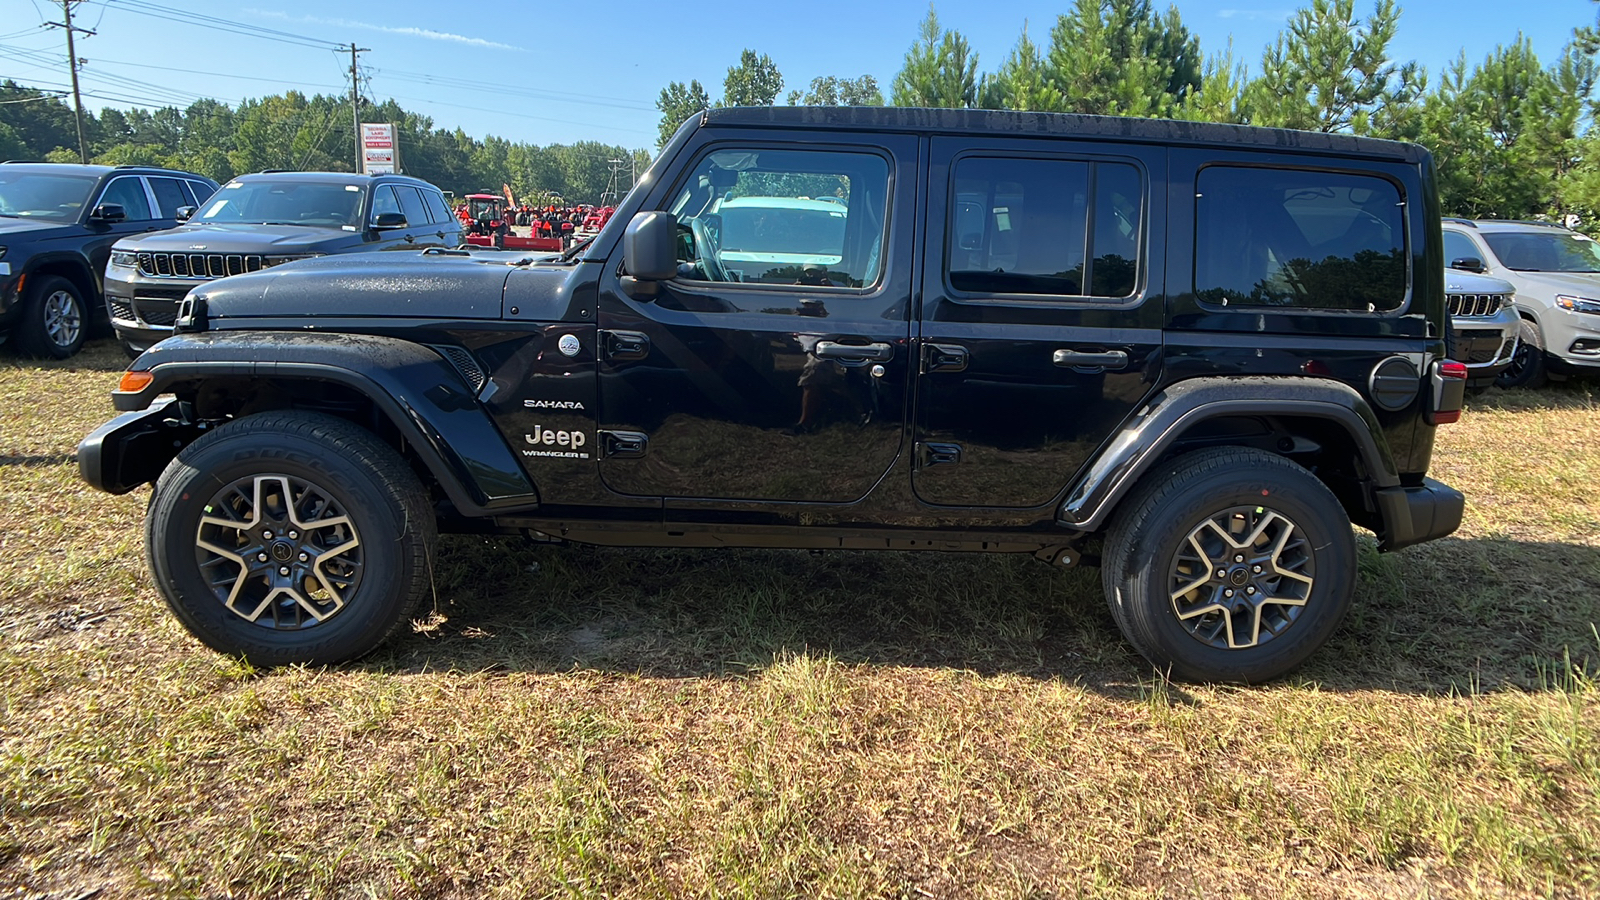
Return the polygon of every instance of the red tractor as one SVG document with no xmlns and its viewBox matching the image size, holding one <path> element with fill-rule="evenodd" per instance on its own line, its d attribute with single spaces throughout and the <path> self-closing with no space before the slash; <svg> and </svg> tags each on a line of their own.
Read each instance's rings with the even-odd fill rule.
<svg viewBox="0 0 1600 900">
<path fill-rule="evenodd" d="M 562 240 L 533 237 L 524 237 L 514 234 L 506 212 L 506 199 L 497 195 L 484 193 L 466 195 L 466 205 L 463 217 L 466 228 L 465 242 L 475 246 L 490 246 L 498 248 L 559 252 L 562 248 Z"/>
</svg>

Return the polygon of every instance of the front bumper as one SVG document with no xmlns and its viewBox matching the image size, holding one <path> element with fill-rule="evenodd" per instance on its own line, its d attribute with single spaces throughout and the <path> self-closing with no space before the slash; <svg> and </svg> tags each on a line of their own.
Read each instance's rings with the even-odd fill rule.
<svg viewBox="0 0 1600 900">
<path fill-rule="evenodd" d="M 1384 530 L 1379 534 L 1379 550 L 1386 552 L 1444 537 L 1454 532 L 1460 525 L 1464 511 L 1464 495 L 1437 480 L 1425 478 L 1419 486 L 1400 486 L 1376 490 L 1375 495 Z"/>
<path fill-rule="evenodd" d="M 1451 319 L 1452 328 L 1455 333 L 1456 359 L 1468 366 L 1468 386 L 1477 387 L 1488 386 L 1509 367 L 1519 344 L 1520 321 L 1515 309 L 1508 306 L 1488 316 L 1456 316 Z"/>
<path fill-rule="evenodd" d="M 142 274 L 138 270 L 108 267 L 104 279 L 106 310 L 119 339 L 125 342 L 133 349 L 140 352 L 171 335 L 179 302 L 193 289 L 209 282 L 208 280 L 153 277 Z"/>
<path fill-rule="evenodd" d="M 181 448 L 198 436 L 198 426 L 183 421 L 172 397 L 159 401 L 142 410 L 124 413 L 103 424 L 80 442 L 76 455 L 81 478 L 92 487 L 112 494 L 124 494 L 156 479 Z"/>
</svg>

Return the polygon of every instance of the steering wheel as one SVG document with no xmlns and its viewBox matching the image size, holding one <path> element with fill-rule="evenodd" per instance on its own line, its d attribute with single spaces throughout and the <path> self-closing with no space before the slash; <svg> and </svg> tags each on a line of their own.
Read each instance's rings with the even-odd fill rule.
<svg viewBox="0 0 1600 900">
<path fill-rule="evenodd" d="M 718 249 L 703 221 L 699 217 L 689 219 L 688 223 L 695 242 L 695 252 L 704 270 L 708 280 L 716 282 L 728 282 L 732 280 L 718 257 Z"/>
</svg>

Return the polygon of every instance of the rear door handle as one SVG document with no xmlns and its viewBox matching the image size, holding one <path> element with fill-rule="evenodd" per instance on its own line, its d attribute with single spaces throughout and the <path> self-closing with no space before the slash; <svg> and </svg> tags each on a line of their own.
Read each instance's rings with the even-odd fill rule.
<svg viewBox="0 0 1600 900">
<path fill-rule="evenodd" d="M 815 347 L 814 354 L 817 358 L 840 360 L 871 361 L 887 361 L 893 358 L 894 352 L 893 345 L 882 342 L 860 345 L 843 344 L 831 341 L 819 341 Z"/>
<path fill-rule="evenodd" d="M 1128 352 L 1121 350 L 1097 351 L 1080 351 L 1060 349 L 1053 352 L 1052 362 L 1057 366 L 1075 368 L 1121 369 L 1128 365 Z"/>
</svg>

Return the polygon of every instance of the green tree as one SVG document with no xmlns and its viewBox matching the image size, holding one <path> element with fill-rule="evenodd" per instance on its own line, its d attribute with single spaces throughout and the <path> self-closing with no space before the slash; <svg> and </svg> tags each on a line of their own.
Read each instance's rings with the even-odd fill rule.
<svg viewBox="0 0 1600 900">
<path fill-rule="evenodd" d="M 956 31 L 941 29 L 935 8 L 930 4 L 929 11 L 920 28 L 918 39 L 907 52 L 902 66 L 892 82 L 891 103 L 896 106 L 954 108 L 974 108 L 978 100 L 977 54 L 973 53 L 966 38 Z"/>
<path fill-rule="evenodd" d="M 746 49 L 741 52 L 739 63 L 728 68 L 724 83 L 724 93 L 720 106 L 732 107 L 772 106 L 782 92 L 784 81 L 777 67 L 766 54 L 757 54 L 752 50 Z"/>
<path fill-rule="evenodd" d="M 680 82 L 673 82 L 661 91 L 655 106 L 662 114 L 658 127 L 658 147 L 663 147 L 677 130 L 688 118 L 712 105 L 706 90 L 697 80 L 692 80 L 686 85 Z"/>
<path fill-rule="evenodd" d="M 984 108 L 1030 111 L 1061 111 L 1064 107 L 1063 98 L 1053 84 L 1040 50 L 1028 35 L 1028 23 L 1024 22 L 1023 30 L 1011 52 L 996 72 L 984 78 L 981 93 Z"/>
<path fill-rule="evenodd" d="M 869 74 L 853 79 L 840 78 L 833 76 L 820 76 L 812 79 L 806 92 L 791 91 L 788 97 L 788 105 L 822 106 L 884 106 L 884 99 L 875 78 Z"/>
<path fill-rule="evenodd" d="M 1381 110 L 1380 117 L 1392 122 L 1406 114 L 1401 108 L 1419 103 L 1426 77 L 1415 63 L 1398 65 L 1389 58 L 1389 46 L 1396 32 L 1400 11 L 1393 0 L 1376 0 L 1372 15 L 1363 21 L 1355 17 L 1354 0 L 1313 0 L 1310 6 L 1299 9 L 1263 57 L 1261 77 L 1252 84 L 1246 101 L 1253 124 L 1327 132 L 1372 133 L 1375 113 Z"/>
<path fill-rule="evenodd" d="M 1202 71 L 1199 89 L 1188 94 L 1173 110 L 1174 117 L 1186 120 L 1235 124 L 1249 124 L 1245 102 L 1251 81 L 1246 64 L 1235 61 L 1231 39 L 1226 50 L 1207 59 Z"/>
<path fill-rule="evenodd" d="M 1167 116 L 1201 85 L 1202 66 L 1198 40 L 1183 25 L 1175 7 L 1157 16 L 1149 0 L 1076 0 L 1071 11 L 1058 17 L 1046 57 L 1052 87 L 1061 95 L 1065 111 L 1138 116 Z"/>
</svg>

